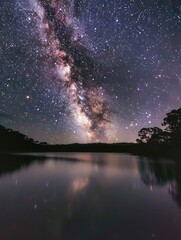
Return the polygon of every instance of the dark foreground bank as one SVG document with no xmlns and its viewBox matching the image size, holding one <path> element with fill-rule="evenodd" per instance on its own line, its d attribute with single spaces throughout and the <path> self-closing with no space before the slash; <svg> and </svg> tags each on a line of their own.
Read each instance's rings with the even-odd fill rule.
<svg viewBox="0 0 181 240">
<path fill-rule="evenodd" d="M 143 156 L 158 157 L 164 157 L 180 159 L 181 153 L 181 146 L 178 142 L 170 143 L 160 142 L 162 143 L 155 143 L 155 141 L 144 143 L 117 143 L 107 144 L 103 143 L 81 144 L 57 145 L 50 145 L 45 142 L 41 142 L 35 141 L 27 136 L 17 131 L 14 131 L 10 129 L 6 129 L 5 127 L 0 126 L 0 153 L 7 154 L 15 152 L 105 152 L 126 153 Z"/>
<path fill-rule="evenodd" d="M 80 144 L 58 145 L 42 145 L 34 144 L 29 146 L 23 147 L 19 146 L 18 148 L 7 148 L 1 149 L 1 153 L 24 152 L 96 152 L 125 153 L 142 156 L 155 157 L 160 157 L 173 158 L 179 160 L 180 160 L 181 154 L 181 149 L 179 146 L 175 146 L 167 144 L 142 144 L 126 143 L 108 144 L 98 143 L 96 144 Z"/>
</svg>

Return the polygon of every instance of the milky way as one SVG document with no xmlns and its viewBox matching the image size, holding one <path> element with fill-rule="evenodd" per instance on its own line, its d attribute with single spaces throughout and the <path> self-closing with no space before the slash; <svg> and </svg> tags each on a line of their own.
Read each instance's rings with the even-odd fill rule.
<svg viewBox="0 0 181 240">
<path fill-rule="evenodd" d="M 94 65 L 83 45 L 78 40 L 79 36 L 75 29 L 76 25 L 74 18 L 75 5 L 65 1 L 42 0 L 35 3 L 33 2 L 32 12 L 29 13 L 36 18 L 42 40 L 42 45 L 46 40 L 46 53 L 52 60 L 55 66 L 55 71 L 58 77 L 57 81 L 63 82 L 62 87 L 64 87 L 68 96 L 71 113 L 77 123 L 82 126 L 89 139 L 92 141 L 107 141 L 111 136 L 111 122 L 109 119 L 109 108 L 103 96 L 103 91 L 94 85 L 89 78 L 90 70 L 93 71 Z"/>
<path fill-rule="evenodd" d="M 135 141 L 138 131 L 143 127 L 161 126 L 161 122 L 166 112 L 181 106 L 181 6 L 180 1 L 174 0 L 155 1 L 141 0 L 136 1 L 132 0 L 35 0 L 24 1 L 20 0 L 2 0 L 0 12 L 1 19 L 0 32 L 0 54 L 1 58 L 0 93 L 0 124 L 21 131 L 36 139 L 56 143 L 83 142 L 92 142 L 102 141 L 106 142 Z"/>
</svg>

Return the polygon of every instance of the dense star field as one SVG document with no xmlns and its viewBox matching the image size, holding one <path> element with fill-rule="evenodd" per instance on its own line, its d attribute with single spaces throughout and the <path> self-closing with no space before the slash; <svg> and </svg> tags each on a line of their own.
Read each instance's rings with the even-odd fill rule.
<svg viewBox="0 0 181 240">
<path fill-rule="evenodd" d="M 106 142 L 135 141 L 138 131 L 143 127 L 159 126 L 166 112 L 181 106 L 181 2 L 176 0 L 42 0 L 1 0 L 0 15 L 0 124 L 20 131 L 37 140 L 53 143 L 94 142 Z"/>
</svg>

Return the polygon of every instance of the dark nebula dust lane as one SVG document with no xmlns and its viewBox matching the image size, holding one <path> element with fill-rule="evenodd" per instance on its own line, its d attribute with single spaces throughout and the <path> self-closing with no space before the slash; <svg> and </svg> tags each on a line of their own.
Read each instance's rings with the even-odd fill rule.
<svg viewBox="0 0 181 240">
<path fill-rule="evenodd" d="M 79 3 L 73 4 L 73 10 L 71 4 L 65 1 L 37 0 L 37 7 L 32 11 L 37 17 L 37 25 L 41 26 L 40 29 L 40 35 L 43 35 L 42 44 L 46 38 L 47 45 L 46 50 L 47 54 L 52 60 L 55 66 L 54 70 L 58 77 L 57 80 L 63 83 L 62 85 L 65 90 L 68 97 L 72 116 L 73 116 L 77 124 L 81 126 L 87 135 L 90 141 L 107 141 L 111 139 L 113 134 L 113 129 L 110 117 L 110 111 L 106 100 L 103 96 L 104 94 L 101 88 L 96 86 L 90 78 L 91 72 L 94 71 L 94 65 L 93 61 L 89 55 L 87 50 L 77 39 L 75 30 L 74 15 Z"/>
<path fill-rule="evenodd" d="M 0 124 L 27 134 L 35 139 L 55 143 L 90 142 L 106 142 L 135 141 L 138 131 L 143 127 L 159 126 L 166 113 L 181 106 L 181 2 L 176 0 L 154 1 L 143 0 L 26 0 L 2 0 L 0 11 L 0 59 L 1 63 L 0 74 L 0 115 L 9 117 L 0 117 Z"/>
</svg>

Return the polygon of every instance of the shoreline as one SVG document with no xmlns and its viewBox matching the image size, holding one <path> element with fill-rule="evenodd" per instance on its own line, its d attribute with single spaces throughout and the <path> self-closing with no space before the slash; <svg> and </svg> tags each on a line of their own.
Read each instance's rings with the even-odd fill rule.
<svg viewBox="0 0 181 240">
<path fill-rule="evenodd" d="M 13 149 L 9 150 L 9 149 L 0 150 L 0 155 L 11 155 L 14 153 L 36 153 L 65 152 L 82 152 L 87 153 L 85 152 L 96 153 L 122 153 L 134 155 L 139 156 L 154 158 L 162 158 L 162 157 L 181 161 L 181 149 L 177 146 L 176 146 L 165 144 L 158 145 L 158 144 L 152 145 L 154 144 L 143 144 L 129 143 L 107 144 L 102 143 L 98 143 L 96 144 L 80 144 L 58 145 L 35 145 L 24 149 L 18 148 L 20 149 Z M 20 154 L 19 157 L 21 156 Z"/>
</svg>

